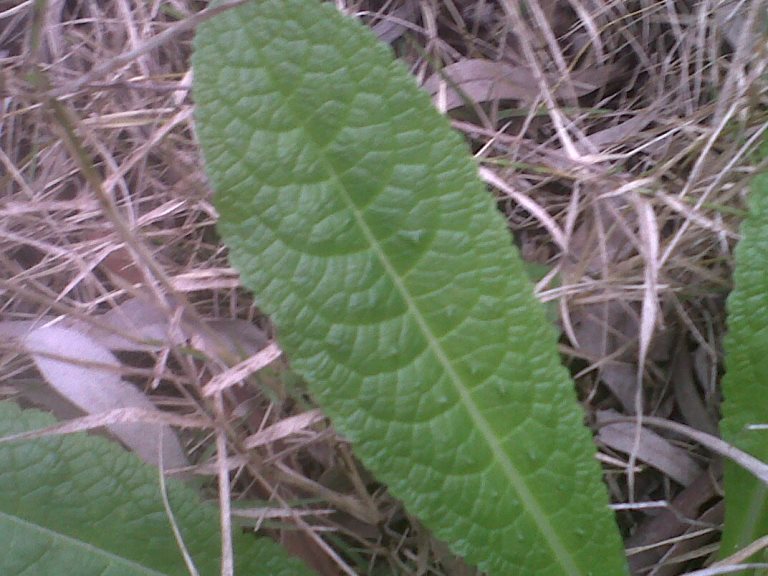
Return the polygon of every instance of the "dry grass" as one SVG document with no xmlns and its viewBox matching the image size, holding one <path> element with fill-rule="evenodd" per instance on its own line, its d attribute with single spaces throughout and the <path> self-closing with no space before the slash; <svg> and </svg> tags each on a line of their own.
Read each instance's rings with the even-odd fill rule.
<svg viewBox="0 0 768 576">
<path fill-rule="evenodd" d="M 756 169 L 753 153 L 767 126 L 765 68 L 768 58 L 764 36 L 745 31 L 763 29 L 766 1 L 537 0 L 523 4 L 509 0 L 339 0 L 335 4 L 364 21 L 397 52 L 470 142 L 526 259 L 549 267 L 537 286 L 540 297 L 559 306 L 563 352 L 596 432 L 607 479 L 635 574 L 674 575 L 699 567 L 713 554 L 722 517 L 718 461 L 686 438 L 648 427 L 604 423 L 618 415 L 652 415 L 713 433 L 717 427 L 724 307 L 748 181 Z M 212 443 L 240 458 L 230 480 L 219 478 L 233 499 L 265 500 L 254 521 L 325 574 L 471 574 L 374 482 L 313 408 L 302 387 L 280 361 L 254 374 L 275 357 L 253 357 L 271 330 L 239 285 L 213 229 L 216 221 L 192 125 L 190 53 L 193 30 L 185 22 L 205 6 L 200 1 L 50 1 L 44 14 L 33 1 L 0 3 L 0 307 L 3 335 L 19 334 L 29 321 L 108 330 L 107 315 L 136 302 L 146 318 L 120 335 L 146 341 L 147 316 L 158 326 L 160 342 L 119 355 L 126 377 L 145 389 L 160 407 L 185 415 L 205 415 L 217 423 L 206 434 L 182 433 L 192 459 L 215 478 L 216 465 L 207 461 Z M 40 379 L 13 336 L 4 344 L 0 393 L 26 401 L 24 384 Z M 244 378 L 259 385 L 237 388 L 228 386 Z"/>
</svg>

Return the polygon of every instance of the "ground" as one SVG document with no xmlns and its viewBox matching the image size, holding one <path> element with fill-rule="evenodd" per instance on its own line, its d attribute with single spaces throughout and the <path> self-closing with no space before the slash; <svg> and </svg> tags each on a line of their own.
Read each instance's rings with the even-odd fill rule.
<svg viewBox="0 0 768 576">
<path fill-rule="evenodd" d="M 573 375 L 595 439 L 633 572 L 674 576 L 702 566 L 716 551 L 723 506 L 719 489 L 720 461 L 685 437 L 644 426 L 639 443 L 633 424 L 600 424 L 617 416 L 642 413 L 717 433 L 726 298 L 750 180 L 766 163 L 756 151 L 766 128 L 765 2 L 535 0 L 524 4 L 503 0 L 336 0 L 336 7 L 367 25 L 388 44 L 470 144 L 489 188 L 536 280 L 537 296 L 550 304 L 561 332 L 561 356 Z M 194 0 L 48 1 L 5 2 L 0 10 L 0 300 L 3 361 L 0 365 L 0 396 L 61 408 L 48 394 L 29 396 L 22 385 L 42 378 L 15 338 L 34 321 L 63 322 L 117 350 L 120 373 L 162 408 L 186 416 L 201 410 L 201 388 L 222 374 L 222 360 L 255 353 L 273 332 L 241 286 L 215 231 L 216 216 L 195 135 L 190 59 L 194 25 L 206 3 Z M 357 463 L 349 446 L 337 437 L 281 359 L 254 377 L 258 385 L 232 389 L 231 406 L 211 407 L 231 424 L 233 446 L 268 425 L 279 433 L 244 453 L 246 463 L 232 483 L 233 497 L 297 503 L 308 513 L 299 520 L 267 519 L 273 535 L 324 574 L 473 574 L 427 533 Z M 193 463 L 209 458 L 210 436 L 186 432 L 180 435 Z M 226 336 L 230 351 L 213 350 L 208 331 Z M 253 467 L 266 461 L 274 464 L 265 474 Z"/>
</svg>

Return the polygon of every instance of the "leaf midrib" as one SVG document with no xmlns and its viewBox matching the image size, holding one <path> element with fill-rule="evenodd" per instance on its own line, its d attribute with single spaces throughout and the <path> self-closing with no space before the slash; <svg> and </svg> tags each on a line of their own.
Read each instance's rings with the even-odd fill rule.
<svg viewBox="0 0 768 576">
<path fill-rule="evenodd" d="M 280 87 L 270 67 L 265 63 L 264 68 L 272 83 L 281 95 L 283 104 L 288 108 L 297 125 L 301 127 L 308 141 L 313 143 L 330 178 L 336 182 L 343 198 L 367 241 L 412 314 L 430 349 L 449 377 L 450 382 L 463 403 L 472 420 L 513 487 L 520 496 L 522 505 L 532 518 L 554 555 L 566 574 L 580 575 L 582 571 L 562 541 L 526 482 L 499 442 L 488 421 L 470 395 L 467 387 L 437 338 L 433 333 L 406 286 L 380 245 L 360 210 L 359 211 L 325 151 L 324 147 L 315 139 L 302 120 L 304 116 L 292 107 L 291 93 L 286 94 Z"/>
<path fill-rule="evenodd" d="M 101 556 L 110 561 L 115 562 L 128 567 L 134 568 L 138 571 L 149 576 L 168 576 L 168 572 L 160 572 L 137 562 L 114 553 L 77 538 L 59 532 L 17 516 L 0 511 L 0 519 L 4 519 L 13 524 L 19 525 L 27 529 L 59 540 L 63 540 L 75 547 L 89 551 L 91 555 Z"/>
</svg>

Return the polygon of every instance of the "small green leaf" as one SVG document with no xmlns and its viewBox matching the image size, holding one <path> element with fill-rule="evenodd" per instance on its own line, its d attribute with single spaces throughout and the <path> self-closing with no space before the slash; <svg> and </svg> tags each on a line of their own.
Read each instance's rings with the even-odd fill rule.
<svg viewBox="0 0 768 576">
<path fill-rule="evenodd" d="M 742 238 L 735 251 L 734 289 L 728 300 L 728 333 L 725 340 L 725 353 L 726 373 L 723 379 L 722 433 L 725 440 L 768 463 L 768 430 L 751 428 L 751 426 L 768 424 L 768 395 L 766 388 L 766 376 L 768 372 L 768 173 L 756 178 L 751 187 L 749 214 L 742 225 Z M 730 555 L 760 537 L 768 535 L 768 487 L 747 471 L 732 462 L 725 462 L 725 477 L 726 512 L 721 551 L 722 556 Z"/>
<path fill-rule="evenodd" d="M 83 434 L 75 434 L 0 444 L 0 539 L 3 549 L 0 559 L 0 573 L 4 576 L 27 575 L 42 576 L 133 576 L 188 575 L 187 570 L 162 503 L 157 470 L 108 440 Z M 201 576 L 214 576 L 220 573 L 219 515 L 215 508 L 201 504 L 197 493 L 177 481 L 167 480 L 167 489 L 171 507 L 185 543 Z M 234 536 L 237 574 L 297 576 L 310 573 L 299 561 L 287 557 L 286 553 L 270 540 L 258 540 L 243 533 Z M 51 416 L 36 410 L 20 410 L 13 402 L 0 402 L 0 437 L 49 426 L 56 422 Z"/>
<path fill-rule="evenodd" d="M 503 221 L 483 187 L 465 144 L 433 107 L 401 64 L 363 27 L 316 0 L 266 0 L 239 7 L 207 22 L 198 32 L 194 60 L 197 127 L 221 217 L 219 229 L 246 284 L 277 325 L 282 346 L 340 432 L 350 439 L 362 461 L 440 537 L 480 568 L 497 575 L 616 575 L 626 573 L 624 557 L 591 441 L 570 380 L 557 355 L 555 332 L 536 299 Z"/>
</svg>

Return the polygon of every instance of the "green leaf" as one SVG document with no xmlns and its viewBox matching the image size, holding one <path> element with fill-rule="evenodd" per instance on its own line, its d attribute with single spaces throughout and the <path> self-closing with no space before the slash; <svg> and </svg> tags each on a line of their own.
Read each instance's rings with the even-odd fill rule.
<svg viewBox="0 0 768 576">
<path fill-rule="evenodd" d="M 538 303 L 502 219 L 480 181 L 466 146 L 385 46 L 359 24 L 312 0 L 268 0 L 245 5 L 208 21 L 198 32 L 194 60 L 197 127 L 221 218 L 220 231 L 247 286 L 278 327 L 281 345 L 339 431 L 352 441 L 360 458 L 404 503 L 457 552 L 493 575 L 625 574 L 625 562 L 592 442 L 566 370 L 559 363 L 554 329 Z"/>
<path fill-rule="evenodd" d="M 749 214 L 742 226 L 742 238 L 735 251 L 734 289 L 728 300 L 728 333 L 725 340 L 725 353 L 726 373 L 722 382 L 724 399 L 722 410 L 721 430 L 724 440 L 768 463 L 768 429 L 750 429 L 750 425 L 768 424 L 768 396 L 765 379 L 768 372 L 768 173 L 756 178 L 751 187 Z M 726 499 L 726 511 L 721 554 L 727 556 L 762 536 L 768 535 L 768 487 L 747 471 L 732 462 L 726 462 L 724 483 Z"/>
<path fill-rule="evenodd" d="M 157 469 L 144 464 L 134 455 L 105 439 L 82 434 L 0 443 L 0 541 L 4 545 L 0 557 L 0 572 L 3 576 L 26 575 L 131 576 L 188 575 L 162 503 Z M 220 573 L 219 513 L 214 507 L 201 505 L 198 494 L 178 481 L 168 480 L 167 487 L 170 504 L 184 541 L 201 576 L 213 576 Z M 237 574 L 296 576 L 310 573 L 299 561 L 287 557 L 286 553 L 270 540 L 258 540 L 246 534 L 234 534 Z M 0 437 L 50 426 L 56 421 L 48 414 L 35 410 L 20 410 L 13 402 L 0 402 Z"/>
</svg>

